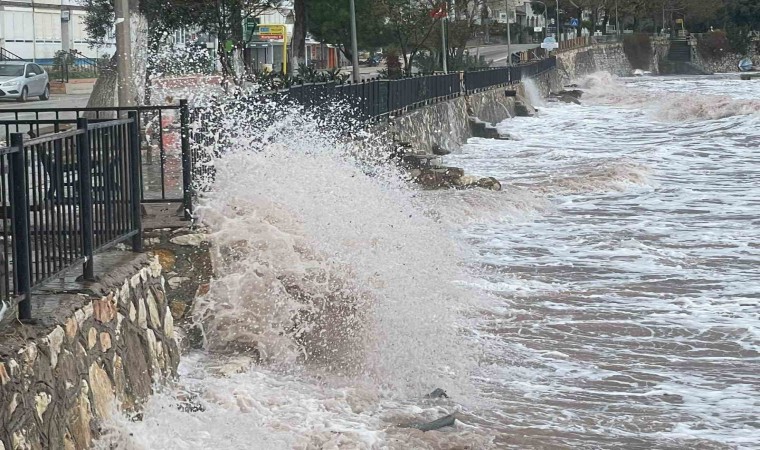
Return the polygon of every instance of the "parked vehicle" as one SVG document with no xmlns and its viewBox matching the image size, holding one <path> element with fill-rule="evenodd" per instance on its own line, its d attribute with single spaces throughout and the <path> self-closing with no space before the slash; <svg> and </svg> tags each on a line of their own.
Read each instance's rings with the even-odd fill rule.
<svg viewBox="0 0 760 450">
<path fill-rule="evenodd" d="M 48 100 L 50 97 L 50 89 L 48 73 L 37 64 L 23 61 L 0 61 L 0 99 L 6 98 L 13 99 L 23 102 L 27 101 L 31 97 L 39 97 L 40 100 Z"/>
<path fill-rule="evenodd" d="M 364 62 L 367 66 L 372 67 L 378 66 L 382 61 L 382 56 L 380 55 L 375 55 L 370 57 Z"/>
</svg>

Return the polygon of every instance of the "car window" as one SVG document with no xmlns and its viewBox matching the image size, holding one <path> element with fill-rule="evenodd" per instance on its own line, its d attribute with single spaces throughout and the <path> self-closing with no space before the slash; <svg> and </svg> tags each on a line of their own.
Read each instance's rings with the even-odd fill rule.
<svg viewBox="0 0 760 450">
<path fill-rule="evenodd" d="M 25 72 L 27 76 L 32 75 L 36 75 L 32 66 L 33 66 L 32 64 L 28 64 L 26 67 L 26 72 Z"/>
<path fill-rule="evenodd" d="M 34 74 L 39 75 L 43 74 L 43 69 L 39 66 L 36 64 L 32 64 L 32 70 L 36 73 Z"/>
<path fill-rule="evenodd" d="M 24 72 L 24 65 L 0 64 L 0 76 L 9 77 L 14 77 L 23 76 Z"/>
</svg>

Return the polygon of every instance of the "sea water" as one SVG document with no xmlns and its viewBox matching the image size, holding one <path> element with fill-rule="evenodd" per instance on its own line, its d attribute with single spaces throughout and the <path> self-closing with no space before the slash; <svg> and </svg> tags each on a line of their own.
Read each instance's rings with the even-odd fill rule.
<svg viewBox="0 0 760 450">
<path fill-rule="evenodd" d="M 545 102 L 536 117 L 509 119 L 497 127 L 512 140 L 473 139 L 445 163 L 503 181 L 504 191 L 418 191 L 393 168 L 370 170 L 362 151 L 299 113 L 266 129 L 266 139 L 237 135 L 232 150 L 216 162 L 217 179 L 198 210 L 211 235 L 217 273 L 208 295 L 198 301 L 194 319 L 205 335 L 205 347 L 182 358 L 179 381 L 151 398 L 138 420 L 119 414 L 106 425 L 100 448 L 148 449 L 407 448 L 622 448 L 760 448 L 760 152 L 760 85 L 733 76 L 617 79 L 604 73 L 577 81 L 585 92 L 581 105 Z M 454 413 L 455 426 L 427 432 L 408 427 Z M 447 390 L 448 399 L 425 398 L 435 387 Z"/>
</svg>

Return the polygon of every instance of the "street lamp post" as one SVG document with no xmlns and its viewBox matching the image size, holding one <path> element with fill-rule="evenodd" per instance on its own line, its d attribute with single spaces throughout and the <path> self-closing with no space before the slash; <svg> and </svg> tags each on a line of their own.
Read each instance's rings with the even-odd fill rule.
<svg viewBox="0 0 760 450">
<path fill-rule="evenodd" d="M 351 36 L 352 55 L 353 77 L 353 82 L 356 83 L 360 82 L 360 74 L 358 58 L 357 30 L 356 19 L 355 0 L 349 0 L 350 6 L 350 14 Z"/>
<path fill-rule="evenodd" d="M 559 8 L 559 0 L 555 0 L 556 2 L 556 32 L 557 42 L 561 41 L 560 31 Z"/>
<path fill-rule="evenodd" d="M 506 0 L 506 4 L 507 26 L 507 52 L 508 50 L 507 66 L 512 66 L 511 40 L 511 33 L 510 24 L 511 20 L 510 7 L 510 0 Z"/>
<path fill-rule="evenodd" d="M 544 16 L 544 39 L 548 33 L 547 28 L 547 6 L 545 2 L 539 0 L 535 0 L 532 2 L 542 4 L 544 7 L 543 18 Z"/>
<path fill-rule="evenodd" d="M 443 2 L 443 16 L 441 19 L 441 31 L 442 53 L 442 65 L 443 73 L 446 74 L 448 73 L 447 61 L 448 53 L 446 38 L 446 22 L 448 15 L 448 2 Z"/>
</svg>

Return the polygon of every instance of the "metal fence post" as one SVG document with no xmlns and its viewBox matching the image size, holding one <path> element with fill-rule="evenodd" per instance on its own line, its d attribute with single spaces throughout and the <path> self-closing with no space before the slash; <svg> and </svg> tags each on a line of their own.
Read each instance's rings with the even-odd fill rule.
<svg viewBox="0 0 760 450">
<path fill-rule="evenodd" d="M 140 175 L 141 161 L 138 122 L 138 115 L 137 111 L 129 111 L 128 116 L 131 120 L 129 127 L 129 149 L 131 198 L 132 225 L 138 233 L 132 239 L 132 247 L 135 252 L 143 252 L 143 239 L 142 216 L 141 204 L 142 194 L 142 181 Z"/>
<path fill-rule="evenodd" d="M 183 174 L 183 196 L 184 216 L 185 220 L 191 220 L 192 216 L 192 193 L 191 189 L 192 179 L 192 156 L 190 152 L 189 131 L 189 107 L 186 99 L 181 99 L 180 104 L 181 145 Z"/>
<path fill-rule="evenodd" d="M 82 280 L 89 281 L 95 281 L 93 256 L 94 250 L 93 209 L 92 182 L 92 167 L 90 143 L 87 118 L 77 118 L 77 127 L 82 133 L 77 135 L 77 142 L 76 146 L 77 150 L 78 167 L 79 189 L 79 197 L 83 255 L 85 259 L 83 266 Z"/>
<path fill-rule="evenodd" d="M 13 235 L 14 267 L 14 284 L 17 295 L 23 295 L 23 299 L 18 305 L 18 320 L 31 320 L 32 316 L 31 305 L 31 265 L 29 236 L 28 195 L 26 175 L 27 171 L 24 147 L 24 135 L 20 133 L 12 133 L 10 137 L 10 145 L 17 150 L 9 155 L 9 184 L 11 191 L 13 224 L 12 231 Z"/>
</svg>

